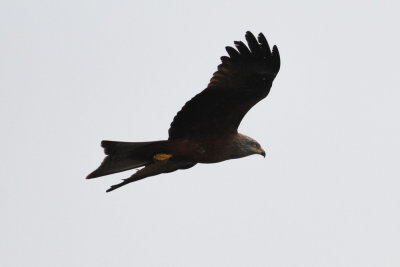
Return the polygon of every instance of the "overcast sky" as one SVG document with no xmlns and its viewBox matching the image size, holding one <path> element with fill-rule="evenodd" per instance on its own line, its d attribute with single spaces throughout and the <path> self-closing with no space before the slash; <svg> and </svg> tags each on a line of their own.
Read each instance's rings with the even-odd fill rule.
<svg viewBox="0 0 400 267">
<path fill-rule="evenodd" d="M 329 1 L 99 1 L 89 0 L 51 1 L 5 0 L 0 2 L 0 113 L 1 129 L 0 178 L 0 266 L 13 266 L 317 266 L 400 266 L 400 179 L 399 160 L 400 146 L 399 3 L 394 1 Z M 279 47 L 282 64 L 269 96 L 247 114 L 239 130 L 257 140 L 266 149 L 266 158 L 255 156 L 208 165 L 200 164 L 191 169 L 152 177 L 105 194 L 108 187 L 131 175 L 132 171 L 92 180 L 83 179 L 104 159 L 100 140 L 143 141 L 166 139 L 170 122 L 186 101 L 205 88 L 225 52 L 224 47 L 244 38 L 246 30 L 264 33 L 271 44 Z"/>
</svg>

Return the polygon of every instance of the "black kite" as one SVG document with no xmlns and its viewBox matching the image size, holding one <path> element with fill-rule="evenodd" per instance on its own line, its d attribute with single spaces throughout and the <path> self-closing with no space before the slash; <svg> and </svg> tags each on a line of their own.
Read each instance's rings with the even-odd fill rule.
<svg viewBox="0 0 400 267">
<path fill-rule="evenodd" d="M 214 73 L 207 88 L 186 103 L 175 117 L 170 127 L 168 140 L 148 142 L 128 142 L 102 141 L 101 145 L 104 149 L 106 156 L 100 167 L 90 174 L 87 178 L 94 178 L 145 166 L 119 184 L 111 186 L 106 192 L 109 192 L 127 184 L 154 175 L 190 168 L 199 163 L 214 163 L 247 156 L 254 154 L 259 154 L 265 157 L 265 153 L 258 142 L 249 137 L 237 132 L 238 127 L 245 114 L 257 103 L 268 95 L 274 79 L 280 68 L 280 58 L 278 49 L 275 45 L 271 51 L 267 41 L 263 34 L 259 34 L 257 40 L 251 32 L 246 32 L 248 47 L 242 42 L 234 42 L 236 49 L 226 46 L 226 51 L 230 55 L 221 57 L 222 63 L 218 67 L 218 71 Z"/>
</svg>

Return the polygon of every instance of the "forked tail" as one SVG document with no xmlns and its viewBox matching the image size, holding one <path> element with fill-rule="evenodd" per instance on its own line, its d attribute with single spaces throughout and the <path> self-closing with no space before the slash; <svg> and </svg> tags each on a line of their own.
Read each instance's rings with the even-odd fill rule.
<svg viewBox="0 0 400 267">
<path fill-rule="evenodd" d="M 87 179 L 89 179 L 107 175 L 132 169 L 144 166 L 152 162 L 154 155 L 160 153 L 169 153 L 169 145 L 168 141 L 137 142 L 128 142 L 106 141 L 102 141 L 101 145 L 104 149 L 105 154 L 107 155 L 101 164 L 97 169 L 87 176 Z"/>
</svg>

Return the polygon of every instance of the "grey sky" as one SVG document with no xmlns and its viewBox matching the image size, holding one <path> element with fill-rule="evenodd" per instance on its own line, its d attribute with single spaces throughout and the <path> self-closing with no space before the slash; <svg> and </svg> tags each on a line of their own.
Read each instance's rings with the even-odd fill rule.
<svg viewBox="0 0 400 267">
<path fill-rule="evenodd" d="M 398 3 L 394 1 L 157 1 L 15 1 L 0 2 L 0 102 L 1 136 L 0 173 L 2 184 L 0 188 L 0 266 L 336 266 L 400 266 L 400 173 L 399 169 L 400 133 L 399 117 L 400 80 L 399 71 L 400 51 Z M 103 160 L 100 140 L 141 141 L 164 139 L 174 115 L 190 98 L 205 88 L 227 45 L 232 45 L 234 40 L 244 40 L 245 30 L 264 33 L 271 45 L 277 44 L 281 53 L 282 66 L 268 98 L 254 107 L 244 119 L 239 131 L 256 139 L 266 150 L 267 158 L 256 156 L 210 165 L 198 165 L 189 170 L 152 177 L 106 194 L 105 189 L 133 173 L 128 172 L 88 181 L 83 178 Z"/>
</svg>

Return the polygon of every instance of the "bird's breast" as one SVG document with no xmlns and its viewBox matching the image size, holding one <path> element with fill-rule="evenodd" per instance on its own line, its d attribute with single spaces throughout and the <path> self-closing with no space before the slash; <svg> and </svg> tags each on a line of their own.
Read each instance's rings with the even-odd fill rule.
<svg viewBox="0 0 400 267">
<path fill-rule="evenodd" d="M 226 160 L 231 158 L 233 141 L 228 136 L 223 138 L 195 139 L 188 139 L 180 140 L 176 141 L 173 147 L 173 154 L 180 157 L 194 162 L 203 163 L 214 163 Z"/>
</svg>

